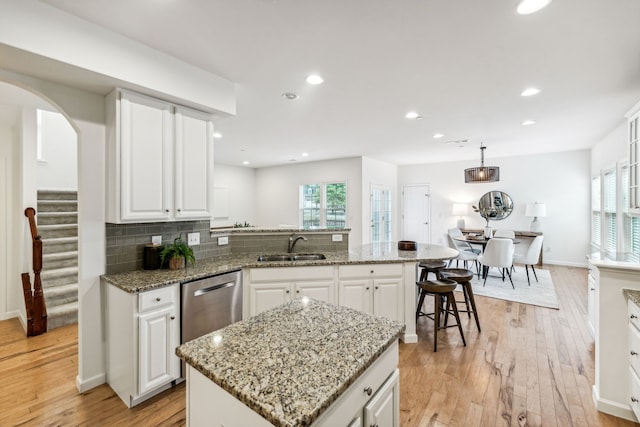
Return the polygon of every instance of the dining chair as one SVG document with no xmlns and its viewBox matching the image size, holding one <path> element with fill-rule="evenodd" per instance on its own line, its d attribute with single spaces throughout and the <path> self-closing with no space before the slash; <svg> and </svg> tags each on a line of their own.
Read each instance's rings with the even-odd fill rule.
<svg viewBox="0 0 640 427">
<path fill-rule="evenodd" d="M 530 287 L 530 281 L 528 267 L 530 266 L 534 274 L 537 283 L 538 280 L 535 270 L 534 265 L 538 263 L 543 241 L 543 236 L 539 234 L 532 242 L 529 246 L 525 253 L 521 255 L 514 255 L 514 261 L 520 264 L 524 264 L 526 270 L 528 283 Z"/>
<path fill-rule="evenodd" d="M 480 254 L 481 250 L 472 247 L 470 243 L 457 240 L 454 239 L 459 238 L 465 237 L 459 228 L 450 228 L 447 233 L 452 239 L 455 245 L 455 249 L 459 251 L 459 252 L 464 251 L 470 251 L 476 254 Z"/>
<path fill-rule="evenodd" d="M 464 268 L 468 270 L 468 262 L 473 261 L 479 279 L 480 277 L 480 268 L 478 262 L 478 254 L 469 250 L 461 250 L 457 247 L 456 242 L 451 235 L 447 234 L 446 236 L 447 242 L 449 247 L 458 251 L 458 256 L 449 260 L 449 266 L 451 266 L 451 263 L 454 259 L 456 262 L 456 267 L 458 267 L 458 262 L 463 260 Z"/>
<path fill-rule="evenodd" d="M 496 267 L 502 270 L 502 279 L 504 282 L 505 272 L 515 290 L 512 279 L 510 270 L 513 264 L 514 244 L 512 240 L 507 238 L 492 238 L 487 244 L 483 254 L 478 257 L 478 261 L 483 265 L 483 275 L 484 279 L 483 286 L 485 286 L 490 267 Z"/>
<path fill-rule="evenodd" d="M 504 238 L 515 239 L 515 232 L 511 230 L 495 230 L 493 237 L 496 238 Z"/>
</svg>

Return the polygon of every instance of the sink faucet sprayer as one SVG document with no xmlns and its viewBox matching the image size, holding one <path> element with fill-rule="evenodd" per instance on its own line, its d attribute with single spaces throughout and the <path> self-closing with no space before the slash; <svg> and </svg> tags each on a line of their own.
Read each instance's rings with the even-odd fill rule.
<svg viewBox="0 0 640 427">
<path fill-rule="evenodd" d="M 288 253 L 292 253 L 294 247 L 298 241 L 302 239 L 302 240 L 306 241 L 305 242 L 309 240 L 304 236 L 297 236 L 294 240 L 295 233 L 292 233 L 289 238 Z"/>
</svg>

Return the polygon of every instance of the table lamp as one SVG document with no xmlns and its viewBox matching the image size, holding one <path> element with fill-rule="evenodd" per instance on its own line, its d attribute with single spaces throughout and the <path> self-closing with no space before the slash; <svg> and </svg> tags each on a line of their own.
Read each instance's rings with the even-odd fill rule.
<svg viewBox="0 0 640 427">
<path fill-rule="evenodd" d="M 468 211 L 468 204 L 454 203 L 452 209 L 452 215 L 457 216 L 459 217 L 457 221 L 457 228 L 462 229 L 466 228 L 465 227 L 465 223 L 464 216 L 467 215 Z"/>
<path fill-rule="evenodd" d="M 540 232 L 540 222 L 538 221 L 538 217 L 542 217 L 546 216 L 546 205 L 543 203 L 534 202 L 536 203 L 529 203 L 526 205 L 525 216 L 533 217 L 530 227 L 530 231 L 535 232 Z"/>
</svg>

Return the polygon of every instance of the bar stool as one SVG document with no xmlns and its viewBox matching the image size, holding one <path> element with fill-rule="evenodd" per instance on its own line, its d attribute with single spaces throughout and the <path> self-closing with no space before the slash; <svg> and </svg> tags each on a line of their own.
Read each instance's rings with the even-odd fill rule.
<svg viewBox="0 0 640 427">
<path fill-rule="evenodd" d="M 437 352 L 437 330 L 457 326 L 461 336 L 464 346 L 466 346 L 466 342 L 464 336 L 453 292 L 457 285 L 456 281 L 445 279 L 434 281 L 416 282 L 421 290 L 420 297 L 416 312 L 416 320 L 421 316 L 425 316 L 435 321 L 434 330 L 434 352 Z M 434 313 L 423 313 L 421 310 L 424 299 L 427 294 L 434 294 Z M 445 323 L 442 327 L 440 324 L 440 317 L 443 311 L 445 314 L 452 313 L 458 322 L 454 325 L 448 325 Z"/>
<path fill-rule="evenodd" d="M 440 271 L 441 278 L 452 280 L 461 285 L 464 297 L 464 301 L 456 301 L 456 303 L 460 302 L 464 302 L 466 306 L 466 310 L 457 310 L 460 312 L 466 312 L 470 318 L 472 312 L 479 332 L 481 332 L 481 329 L 476 307 L 471 281 L 474 275 L 474 274 L 471 270 L 463 269 L 448 268 Z M 446 324 L 446 317 L 445 322 Z"/>
<path fill-rule="evenodd" d="M 439 276 L 439 271 L 447 267 L 447 261 L 426 261 L 418 263 L 418 267 L 421 268 L 419 281 L 423 282 L 427 281 L 429 272 L 434 274 L 438 280 Z"/>
</svg>

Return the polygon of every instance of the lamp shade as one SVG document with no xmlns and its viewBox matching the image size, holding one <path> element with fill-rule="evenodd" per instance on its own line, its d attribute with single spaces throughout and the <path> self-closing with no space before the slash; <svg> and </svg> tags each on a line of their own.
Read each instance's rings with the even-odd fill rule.
<svg viewBox="0 0 640 427">
<path fill-rule="evenodd" d="M 546 205 L 543 203 L 539 203 L 535 202 L 537 203 L 529 203 L 526 205 L 525 216 L 532 217 L 545 217 L 546 215 Z"/>
<path fill-rule="evenodd" d="M 452 215 L 457 216 L 464 216 L 468 214 L 468 204 L 454 203 L 452 209 Z"/>
</svg>

